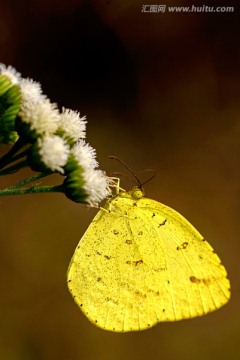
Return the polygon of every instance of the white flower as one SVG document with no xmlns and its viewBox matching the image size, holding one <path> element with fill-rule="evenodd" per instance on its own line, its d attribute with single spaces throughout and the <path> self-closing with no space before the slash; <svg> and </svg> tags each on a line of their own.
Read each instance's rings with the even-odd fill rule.
<svg viewBox="0 0 240 360">
<path fill-rule="evenodd" d="M 109 195 L 109 186 L 110 182 L 108 178 L 102 170 L 96 169 L 98 167 L 98 163 L 96 160 L 96 150 L 94 149 L 82 139 L 71 148 L 70 152 L 79 165 L 80 177 L 83 181 L 80 186 L 84 189 L 87 195 L 85 199 L 86 202 L 93 206 L 97 205 L 105 198 Z M 76 180 L 76 189 L 79 185 L 79 182 Z M 74 190 L 73 198 L 76 196 Z M 71 178 L 71 172 L 68 176 Z M 73 182 L 76 179 L 72 178 Z M 71 187 L 70 191 L 73 189 Z M 71 184 L 72 187 L 72 181 Z"/>
<path fill-rule="evenodd" d="M 89 169 L 85 171 L 84 170 L 83 176 L 85 183 L 83 187 L 86 191 L 88 195 L 86 202 L 93 206 L 97 205 L 105 198 L 109 195 L 108 184 L 109 186 L 109 179 L 105 174 L 104 172 L 100 170 Z"/>
<path fill-rule="evenodd" d="M 35 130 L 37 134 L 53 133 L 57 130 L 60 116 L 56 104 L 50 102 L 50 100 L 44 98 L 39 100 L 27 101 L 23 102 L 19 114 L 23 122 L 29 124 L 31 130 Z"/>
<path fill-rule="evenodd" d="M 96 160 L 96 150 L 83 140 L 80 140 L 79 142 L 75 144 L 71 150 L 71 154 L 72 153 L 79 164 L 85 171 L 89 169 L 93 169 L 97 167 L 98 167 L 98 163 Z"/>
<path fill-rule="evenodd" d="M 16 84 L 18 84 L 21 78 L 21 74 L 20 73 L 16 71 L 16 69 L 11 66 L 6 66 L 5 64 L 1 63 L 0 64 L 0 74 L 2 74 L 8 77 L 11 81 L 13 85 Z"/>
<path fill-rule="evenodd" d="M 80 139 L 86 137 L 86 116 L 80 117 L 80 115 L 78 112 L 68 109 L 63 108 L 63 111 L 60 116 L 60 121 L 59 128 L 64 131 L 65 135 L 69 137 L 75 142 Z"/>
<path fill-rule="evenodd" d="M 25 102 L 34 102 L 42 99 L 46 97 L 42 93 L 41 84 L 32 80 L 33 79 L 25 78 L 27 79 L 23 78 L 19 83 L 22 94 L 22 101 Z"/>
<path fill-rule="evenodd" d="M 53 171 L 57 171 L 61 173 L 64 173 L 63 167 L 66 165 L 67 161 L 70 151 L 70 149 L 65 140 L 60 137 L 56 135 L 50 136 L 51 135 L 46 135 L 42 138 L 38 138 L 38 143 L 39 153 L 42 161 L 46 166 L 46 167 Z"/>
</svg>

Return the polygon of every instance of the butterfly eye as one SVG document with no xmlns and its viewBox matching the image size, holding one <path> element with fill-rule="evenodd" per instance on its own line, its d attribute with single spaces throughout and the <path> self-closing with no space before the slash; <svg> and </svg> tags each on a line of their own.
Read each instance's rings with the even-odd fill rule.
<svg viewBox="0 0 240 360">
<path fill-rule="evenodd" d="M 139 199 L 143 197 L 143 191 L 141 189 L 137 188 L 132 192 L 132 197 L 135 199 Z"/>
</svg>

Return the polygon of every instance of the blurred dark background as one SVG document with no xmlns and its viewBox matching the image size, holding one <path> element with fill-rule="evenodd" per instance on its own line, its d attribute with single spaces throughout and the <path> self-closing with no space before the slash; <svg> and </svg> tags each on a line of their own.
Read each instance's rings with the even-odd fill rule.
<svg viewBox="0 0 240 360">
<path fill-rule="evenodd" d="M 79 111 L 88 118 L 87 140 L 97 151 L 100 167 L 109 173 L 123 169 L 107 155 L 117 155 L 137 172 L 149 168 L 155 169 L 157 176 L 144 187 L 147 195 L 176 209 L 192 222 L 213 246 L 227 268 L 232 285 L 232 299 L 226 307 L 205 317 L 174 323 L 162 323 L 152 329 L 138 333 L 118 334 L 107 332 L 94 327 L 81 313 L 68 293 L 65 277 L 68 264 L 76 246 L 96 211 L 73 203 L 61 195 L 31 195 L 1 198 L 0 249 L 0 360 L 82 360 L 165 359 L 194 360 L 236 359 L 240 358 L 240 314 L 239 310 L 240 272 L 239 171 L 240 153 L 239 147 L 240 125 L 240 27 L 239 4 L 235 2 L 211 1 L 211 6 L 235 6 L 233 13 L 142 13 L 142 5 L 152 2 L 99 0 L 93 1 L 70 0 L 63 2 L 55 0 L 9 0 L 1 3 L 0 20 L 0 62 L 13 66 L 24 76 L 41 82 L 44 92 L 61 107 L 69 107 Z M 1 179 L 3 188 L 28 175 L 28 170 Z M 166 5 L 201 6 L 206 3 L 183 1 L 166 1 Z M 129 181 L 123 180 L 124 188 L 130 187 Z M 56 183 L 60 180 L 56 176 L 51 183 Z"/>
</svg>

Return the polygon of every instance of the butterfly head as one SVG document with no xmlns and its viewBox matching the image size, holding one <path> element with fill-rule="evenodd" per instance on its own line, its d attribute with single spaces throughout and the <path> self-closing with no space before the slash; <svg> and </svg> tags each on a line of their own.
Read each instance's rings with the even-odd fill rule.
<svg viewBox="0 0 240 360">
<path fill-rule="evenodd" d="M 155 177 L 155 173 L 148 179 L 144 182 L 141 182 L 139 179 L 130 167 L 122 161 L 122 160 L 115 156 L 109 156 L 109 158 L 119 161 L 124 167 L 128 169 L 130 173 L 134 176 L 135 179 L 133 179 L 129 178 L 136 183 L 138 184 L 135 186 L 129 191 L 128 192 L 124 191 L 120 192 L 122 198 L 123 197 L 132 198 L 133 200 L 137 200 L 141 199 L 145 194 L 142 185 L 147 183 L 148 182 L 154 177 Z M 120 180 L 118 178 L 118 186 L 117 184 L 118 190 L 124 190 L 119 187 L 119 182 Z M 145 171 L 154 171 L 149 169 Z"/>
<path fill-rule="evenodd" d="M 144 195 L 144 191 L 142 187 L 138 186 L 134 186 L 129 192 L 129 195 L 131 195 L 131 197 L 135 200 L 141 199 Z"/>
</svg>

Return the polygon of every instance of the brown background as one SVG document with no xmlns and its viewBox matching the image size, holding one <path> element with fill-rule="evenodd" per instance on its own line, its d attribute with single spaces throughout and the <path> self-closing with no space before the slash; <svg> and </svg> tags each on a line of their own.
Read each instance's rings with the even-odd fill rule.
<svg viewBox="0 0 240 360">
<path fill-rule="evenodd" d="M 17 1 L 9 0 L 1 3 L 0 22 L 0 61 L 15 66 L 23 75 L 41 82 L 45 93 L 60 105 L 79 110 L 88 117 L 87 140 L 97 151 L 100 167 L 108 172 L 123 170 L 118 164 L 106 157 L 111 154 L 117 155 L 136 171 L 153 168 L 158 176 L 144 187 L 147 195 L 176 209 L 186 216 L 209 241 L 223 260 L 232 283 L 232 298 L 229 304 L 220 310 L 205 317 L 174 323 L 162 323 L 152 329 L 138 333 L 118 334 L 107 332 L 94 327 L 80 312 L 67 291 L 65 275 L 73 251 L 96 211 L 73 203 L 60 194 L 7 197 L 0 199 L 1 212 L 0 235 L 0 358 L 6 360 L 91 360 L 159 359 L 204 360 L 236 359 L 240 357 L 240 324 L 239 297 L 240 285 L 239 188 L 240 83 L 239 8 L 237 3 L 211 1 L 211 5 L 235 6 L 234 13 L 215 14 L 209 13 L 185 14 L 149 14 L 141 12 L 143 2 L 134 0 L 129 2 L 107 0 L 85 1 Z M 1 179 L 3 188 L 30 173 L 23 172 Z M 188 1 L 170 2 L 164 1 L 170 5 L 192 5 Z M 58 176 L 47 183 L 58 183 Z M 131 187 L 130 183 L 124 179 L 124 187 Z"/>
</svg>

